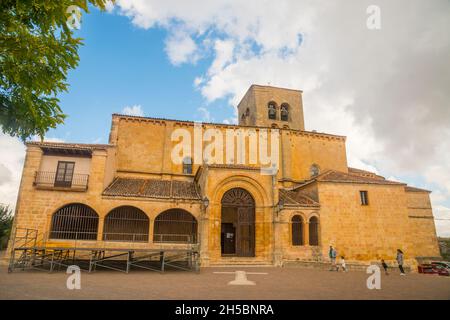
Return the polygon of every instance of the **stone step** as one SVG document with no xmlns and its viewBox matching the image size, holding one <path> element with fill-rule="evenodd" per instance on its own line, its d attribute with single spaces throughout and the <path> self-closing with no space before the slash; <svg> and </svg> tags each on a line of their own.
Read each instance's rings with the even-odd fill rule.
<svg viewBox="0 0 450 320">
<path fill-rule="evenodd" d="M 229 258 L 223 260 L 211 262 L 208 264 L 211 266 L 217 267 L 224 266 L 231 266 L 229 267 L 238 266 L 273 266 L 273 262 L 272 261 L 262 260 L 242 259 L 238 258 Z"/>
</svg>

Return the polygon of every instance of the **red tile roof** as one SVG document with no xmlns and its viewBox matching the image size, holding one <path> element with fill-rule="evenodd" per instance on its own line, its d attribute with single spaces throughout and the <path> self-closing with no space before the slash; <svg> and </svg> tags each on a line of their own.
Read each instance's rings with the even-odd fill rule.
<svg viewBox="0 0 450 320">
<path fill-rule="evenodd" d="M 149 198 L 172 199 L 181 199 L 200 200 L 201 198 L 194 183 L 187 181 L 178 181 L 174 180 L 170 181 L 166 180 L 148 179 L 124 178 L 116 178 L 103 192 L 104 196 L 138 197 Z"/>
<path fill-rule="evenodd" d="M 376 174 L 376 173 L 360 169 L 349 167 L 348 166 L 348 171 L 350 174 L 354 174 L 359 175 L 365 177 L 375 178 L 383 180 L 385 180 L 386 179 L 382 176 Z"/>
<path fill-rule="evenodd" d="M 292 190 L 280 189 L 279 192 L 279 196 L 280 202 L 287 206 L 291 206 L 312 207 L 319 207 L 319 203 L 318 203 L 306 195 L 300 190 Z"/>
<path fill-rule="evenodd" d="M 25 143 L 28 145 L 35 145 L 44 148 L 66 149 L 87 149 L 91 150 L 96 149 L 105 149 L 113 146 L 106 144 L 94 144 L 72 143 L 56 142 L 52 142 L 42 141 L 44 142 L 36 141 L 29 141 Z"/>
<path fill-rule="evenodd" d="M 374 184 L 395 185 L 406 185 L 403 183 L 377 178 L 368 177 L 357 174 L 350 173 L 346 173 L 333 170 L 329 170 L 311 180 L 314 181 L 328 182 L 349 183 Z"/>
</svg>

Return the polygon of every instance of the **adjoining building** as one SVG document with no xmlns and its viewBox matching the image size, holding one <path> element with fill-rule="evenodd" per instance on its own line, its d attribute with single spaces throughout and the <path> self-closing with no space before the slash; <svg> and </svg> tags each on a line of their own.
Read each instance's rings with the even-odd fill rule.
<svg viewBox="0 0 450 320">
<path fill-rule="evenodd" d="M 252 85 L 238 105 L 238 125 L 207 123 L 199 125 L 195 122 L 113 114 L 108 144 L 93 144 L 28 142 L 26 155 L 13 227 L 36 229 L 45 238 L 47 246 L 72 246 L 75 240 L 78 246 L 128 247 L 147 248 L 175 247 L 188 243 L 199 243 L 201 266 L 242 263 L 280 265 L 297 261 L 328 261 L 328 249 L 331 244 L 349 261 L 365 263 L 381 259 L 394 260 L 397 248 L 404 251 L 406 264 L 415 264 L 416 260 L 440 255 L 429 195 L 429 191 L 408 186 L 404 183 L 390 181 L 375 173 L 348 167 L 344 136 L 305 131 L 302 98 L 302 91 L 266 86 Z M 246 157 L 218 163 L 203 159 L 200 163 L 191 157 L 184 157 L 182 162 L 173 161 L 173 150 L 179 142 L 173 139 L 174 130 L 182 129 L 194 138 L 188 144 L 194 149 L 195 131 L 199 126 L 202 132 L 214 128 L 215 139 L 227 131 L 278 132 L 278 167 L 273 175 L 265 174 L 260 160 L 250 161 L 250 143 L 244 144 Z M 209 146 L 205 138 L 200 152 Z M 237 142 L 232 148 L 233 153 L 239 147 Z"/>
</svg>

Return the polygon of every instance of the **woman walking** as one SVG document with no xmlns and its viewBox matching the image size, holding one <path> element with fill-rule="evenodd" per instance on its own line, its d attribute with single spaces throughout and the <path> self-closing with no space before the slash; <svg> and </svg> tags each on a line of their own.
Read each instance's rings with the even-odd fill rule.
<svg viewBox="0 0 450 320">
<path fill-rule="evenodd" d="M 403 254 L 402 250 L 398 249 L 397 250 L 397 255 L 396 259 L 400 270 L 400 275 L 402 276 L 406 275 L 405 274 L 403 267 Z"/>
</svg>

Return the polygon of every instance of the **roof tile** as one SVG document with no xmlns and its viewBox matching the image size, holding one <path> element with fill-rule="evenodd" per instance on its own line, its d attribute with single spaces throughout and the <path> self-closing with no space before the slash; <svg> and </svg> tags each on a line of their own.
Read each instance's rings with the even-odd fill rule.
<svg viewBox="0 0 450 320">
<path fill-rule="evenodd" d="M 117 178 L 104 190 L 103 195 L 107 196 L 138 197 L 151 198 L 180 199 L 187 199 L 200 200 L 201 198 L 197 191 L 195 184 L 193 182 L 172 180 L 174 181 L 151 179 L 121 178 Z"/>
</svg>

